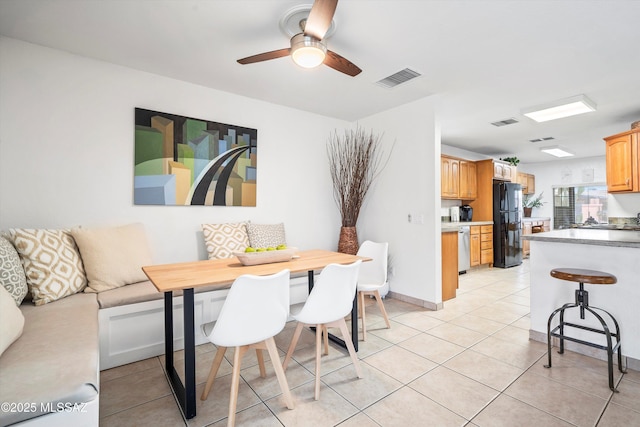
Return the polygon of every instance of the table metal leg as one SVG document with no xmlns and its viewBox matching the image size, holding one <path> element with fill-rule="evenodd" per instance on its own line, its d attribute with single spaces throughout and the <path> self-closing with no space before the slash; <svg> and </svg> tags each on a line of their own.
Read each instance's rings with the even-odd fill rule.
<svg viewBox="0 0 640 427">
<path fill-rule="evenodd" d="M 351 318 L 351 337 L 354 348 L 357 353 L 358 349 L 358 304 L 357 291 L 354 299 Z M 348 349 L 344 340 L 328 332 L 328 339 L 346 349 Z M 312 270 L 308 272 L 308 288 L 310 294 L 312 290 L 314 285 L 314 273 Z M 315 330 L 315 328 L 313 327 L 310 329 Z"/>
<path fill-rule="evenodd" d="M 183 298 L 184 330 L 184 349 L 185 383 L 184 386 L 174 366 L 173 349 L 173 303 L 172 292 L 165 292 L 164 306 L 165 312 L 165 350 L 166 370 L 170 386 L 171 386 L 185 418 L 190 419 L 196 416 L 196 395 L 195 372 L 195 341 L 194 318 L 194 289 L 184 289 Z"/>
</svg>

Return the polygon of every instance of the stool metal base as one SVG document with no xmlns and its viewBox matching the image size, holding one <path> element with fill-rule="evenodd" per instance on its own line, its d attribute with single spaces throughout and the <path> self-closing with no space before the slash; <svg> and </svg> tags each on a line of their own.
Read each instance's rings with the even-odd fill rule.
<svg viewBox="0 0 640 427">
<path fill-rule="evenodd" d="M 618 358 L 618 368 L 621 373 L 627 373 L 622 367 L 620 332 L 618 323 L 614 317 L 609 313 L 601 308 L 593 307 L 588 305 L 588 292 L 584 290 L 584 284 L 579 282 L 579 288 L 575 293 L 575 302 L 566 304 L 554 311 L 550 316 L 548 320 L 547 330 L 548 352 L 548 363 L 545 368 L 552 368 L 551 341 L 551 337 L 556 337 L 560 339 L 559 354 L 564 354 L 564 340 L 568 340 L 574 342 L 607 351 L 608 371 L 609 387 L 614 393 L 619 391 L 614 387 L 613 374 L 613 354 L 617 352 Z M 564 321 L 565 310 L 579 307 L 581 320 L 585 318 L 585 311 L 589 312 L 599 321 L 602 326 L 602 330 Z M 606 346 L 593 343 L 565 335 L 565 327 L 571 327 L 605 335 L 607 342 Z M 614 332 L 611 332 L 607 323 L 595 310 L 598 310 L 605 314 L 612 320 L 615 327 Z M 559 325 L 551 330 L 551 325 L 554 318 L 559 312 L 560 320 Z M 612 337 L 617 341 L 613 345 Z"/>
</svg>

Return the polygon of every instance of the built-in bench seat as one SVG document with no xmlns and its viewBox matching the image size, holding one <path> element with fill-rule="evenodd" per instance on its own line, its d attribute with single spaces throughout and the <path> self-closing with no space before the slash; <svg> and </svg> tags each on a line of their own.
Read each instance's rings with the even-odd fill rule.
<svg viewBox="0 0 640 427">
<path fill-rule="evenodd" d="M 20 307 L 25 319 L 22 335 L 1 355 L 0 364 L 0 401 L 14 406 L 0 412 L 0 425 L 4 426 L 28 420 L 30 426 L 98 425 L 99 403 L 99 392 L 98 306 L 95 294 L 79 293 L 42 306 L 35 306 L 30 302 L 24 302 Z"/>
</svg>

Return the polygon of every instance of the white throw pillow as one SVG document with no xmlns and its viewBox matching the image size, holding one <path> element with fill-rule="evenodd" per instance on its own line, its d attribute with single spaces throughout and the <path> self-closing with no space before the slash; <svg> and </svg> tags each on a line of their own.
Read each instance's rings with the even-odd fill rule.
<svg viewBox="0 0 640 427">
<path fill-rule="evenodd" d="M 24 317 L 20 309 L 16 306 L 13 298 L 5 288 L 0 285 L 0 355 L 16 340 L 21 336 L 24 326 Z"/>
<path fill-rule="evenodd" d="M 81 254 L 88 280 L 88 286 L 84 292 L 100 292 L 147 280 L 148 280 L 141 267 L 153 265 L 151 253 L 143 224 L 132 224 L 116 227 L 92 228 L 75 228 L 70 231 L 77 244 Z"/>
</svg>

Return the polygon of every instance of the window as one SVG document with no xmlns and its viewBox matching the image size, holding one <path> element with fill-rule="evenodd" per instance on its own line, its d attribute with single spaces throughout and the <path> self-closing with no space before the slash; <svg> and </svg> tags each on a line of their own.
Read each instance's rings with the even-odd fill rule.
<svg viewBox="0 0 640 427">
<path fill-rule="evenodd" d="M 603 184 L 601 185 L 569 186 L 559 186 L 553 188 L 553 197 L 554 229 L 570 228 L 574 224 L 593 224 L 608 223 L 607 202 L 607 186 Z"/>
</svg>

